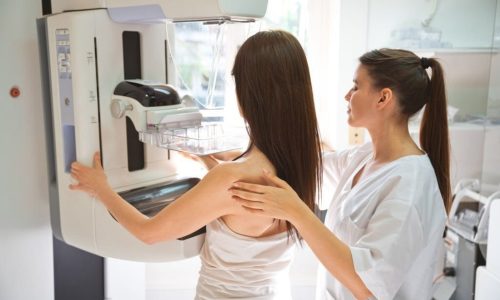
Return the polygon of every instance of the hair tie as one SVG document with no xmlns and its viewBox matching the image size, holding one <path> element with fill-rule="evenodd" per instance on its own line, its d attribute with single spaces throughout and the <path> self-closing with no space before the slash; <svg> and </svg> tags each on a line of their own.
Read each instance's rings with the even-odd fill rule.
<svg viewBox="0 0 500 300">
<path fill-rule="evenodd" d="M 430 60 L 428 58 L 424 57 L 423 56 L 420 60 L 420 63 L 423 68 L 426 69 L 430 67 Z"/>
</svg>

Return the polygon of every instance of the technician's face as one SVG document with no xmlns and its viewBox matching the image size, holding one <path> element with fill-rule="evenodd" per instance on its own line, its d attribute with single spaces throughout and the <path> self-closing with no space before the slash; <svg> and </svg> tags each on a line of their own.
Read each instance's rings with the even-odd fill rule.
<svg viewBox="0 0 500 300">
<path fill-rule="evenodd" d="M 373 119 L 375 110 L 375 104 L 377 103 L 379 95 L 376 89 L 372 87 L 372 82 L 365 67 L 360 64 L 355 72 L 353 82 L 353 86 L 345 96 L 345 99 L 348 103 L 348 107 L 347 111 L 348 115 L 348 125 L 355 127 L 367 127 L 371 120 Z"/>
</svg>

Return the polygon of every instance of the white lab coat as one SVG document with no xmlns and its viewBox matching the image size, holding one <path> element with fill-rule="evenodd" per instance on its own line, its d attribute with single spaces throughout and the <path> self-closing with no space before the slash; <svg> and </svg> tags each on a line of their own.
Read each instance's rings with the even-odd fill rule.
<svg viewBox="0 0 500 300">
<path fill-rule="evenodd" d="M 362 146 L 341 152 L 324 154 L 324 187 L 322 195 L 323 199 L 331 199 L 325 222 L 326 226 L 340 239 L 350 247 L 356 271 L 365 284 L 378 300 L 399 299 L 431 299 L 434 271 L 438 258 L 438 250 L 442 242 L 442 237 L 445 225 L 446 213 L 433 168 L 427 155 L 413 155 L 404 157 L 383 166 L 368 176 L 364 177 L 351 189 L 353 177 L 366 163 L 372 156 L 372 144 L 368 143 Z M 320 267 L 318 279 L 317 300 L 335 299 L 340 300 L 355 299 L 349 291 L 322 267 Z"/>
</svg>

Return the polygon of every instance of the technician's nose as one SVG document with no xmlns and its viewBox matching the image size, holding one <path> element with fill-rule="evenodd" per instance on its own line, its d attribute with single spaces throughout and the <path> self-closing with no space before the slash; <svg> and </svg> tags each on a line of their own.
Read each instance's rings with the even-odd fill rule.
<svg viewBox="0 0 500 300">
<path fill-rule="evenodd" d="M 351 97 L 352 91 L 352 89 L 349 89 L 347 93 L 344 97 L 345 100 L 349 102 Z"/>
</svg>

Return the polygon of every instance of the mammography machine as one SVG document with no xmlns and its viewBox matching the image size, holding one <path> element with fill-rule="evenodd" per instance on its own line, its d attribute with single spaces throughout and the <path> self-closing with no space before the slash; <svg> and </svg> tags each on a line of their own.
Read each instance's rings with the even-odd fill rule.
<svg viewBox="0 0 500 300">
<path fill-rule="evenodd" d="M 172 132 L 202 130 L 201 115 L 191 97 L 180 98 L 175 88 L 167 84 L 174 81 L 175 73 L 171 65 L 166 21 L 201 21 L 214 23 L 242 21 L 246 22 L 264 16 L 268 0 L 165 0 L 161 1 L 119 0 L 52 1 L 53 14 L 41 18 L 38 22 L 40 43 L 45 60 L 45 102 L 51 108 L 47 118 L 48 143 L 53 146 L 52 156 L 49 160 L 51 216 L 54 235 L 68 244 L 100 256 L 140 261 L 170 261 L 197 255 L 205 237 L 201 230 L 178 240 L 149 245 L 142 243 L 120 226 L 102 204 L 84 193 L 68 190 L 72 180 L 70 174 L 71 163 L 75 160 L 90 166 L 94 152 L 100 151 L 104 168 L 110 184 L 122 197 L 144 213 L 151 216 L 197 183 L 199 178 L 179 178 L 177 168 L 168 151 L 155 146 L 175 145 L 169 138 L 176 137 Z M 224 150 L 224 145 L 216 144 L 212 150 Z M 193 149 L 192 153 L 202 153 Z"/>
</svg>

